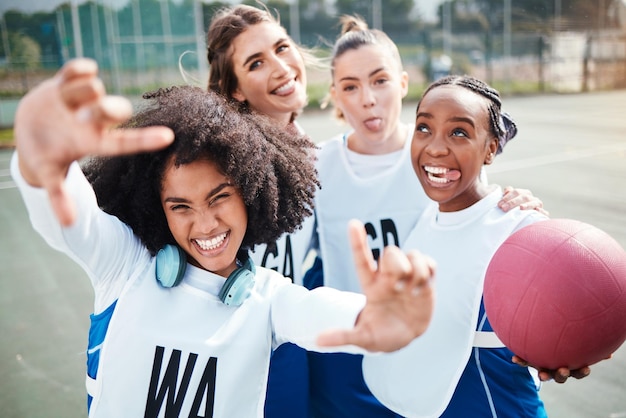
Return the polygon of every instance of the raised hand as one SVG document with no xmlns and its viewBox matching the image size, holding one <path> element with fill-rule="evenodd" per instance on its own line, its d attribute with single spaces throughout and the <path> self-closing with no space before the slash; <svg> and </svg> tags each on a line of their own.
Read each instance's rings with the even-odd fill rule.
<svg viewBox="0 0 626 418">
<path fill-rule="evenodd" d="M 349 228 L 351 243 L 356 267 L 366 299 L 366 304 L 358 317 L 354 328 L 350 330 L 335 330 L 322 333 L 318 339 L 318 344 L 324 346 L 351 344 L 359 346 L 371 351 L 391 352 L 404 347 L 426 330 L 431 320 L 435 298 L 433 285 L 435 262 L 430 258 L 416 251 L 405 254 L 396 246 L 385 247 L 377 268 L 368 245 L 365 230 L 359 221 L 351 221 Z"/>
<path fill-rule="evenodd" d="M 121 97 L 107 96 L 103 84 L 97 76 L 97 63 L 88 59 L 77 59 L 69 62 L 61 68 L 55 77 L 47 80 L 30 91 L 19 103 L 15 118 L 15 135 L 20 171 L 27 182 L 33 186 L 46 188 L 53 208 L 62 225 L 71 225 L 75 216 L 73 204 L 69 198 L 63 184 L 69 165 L 74 161 L 89 155 L 117 155 L 161 148 L 172 142 L 174 134 L 166 127 L 117 130 L 111 128 L 129 118 L 133 112 L 129 101 Z"/>
</svg>

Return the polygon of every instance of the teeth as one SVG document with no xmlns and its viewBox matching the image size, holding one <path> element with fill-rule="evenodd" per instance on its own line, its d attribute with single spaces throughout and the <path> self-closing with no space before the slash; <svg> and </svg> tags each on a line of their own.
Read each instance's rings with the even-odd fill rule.
<svg viewBox="0 0 626 418">
<path fill-rule="evenodd" d="M 444 184 L 450 181 L 445 175 L 449 170 L 448 168 L 440 167 L 424 166 L 424 170 L 427 172 L 429 180 L 434 183 Z M 444 177 L 438 177 L 442 175 Z"/>
<path fill-rule="evenodd" d="M 441 175 L 442 174 L 446 174 L 449 170 L 449 169 L 442 167 L 438 167 L 424 166 L 424 170 L 429 173 Z"/>
<path fill-rule="evenodd" d="M 204 250 L 210 250 L 218 247 L 223 242 L 226 237 L 227 233 L 222 233 L 216 237 L 208 240 L 201 240 L 197 239 L 195 240 L 198 245 Z"/>
<path fill-rule="evenodd" d="M 447 178 L 443 177 L 437 177 L 434 175 L 430 173 L 428 173 L 428 176 L 429 180 L 435 183 L 437 183 L 444 184 L 449 182 L 449 180 Z"/>
<path fill-rule="evenodd" d="M 295 81 L 293 78 L 292 80 L 280 87 L 274 90 L 274 93 L 280 94 L 290 89 L 294 86 L 295 82 Z"/>
</svg>

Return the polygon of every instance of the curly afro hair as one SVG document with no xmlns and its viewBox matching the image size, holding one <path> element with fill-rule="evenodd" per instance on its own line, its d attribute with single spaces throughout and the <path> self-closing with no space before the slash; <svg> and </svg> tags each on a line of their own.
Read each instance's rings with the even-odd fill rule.
<svg viewBox="0 0 626 418">
<path fill-rule="evenodd" d="M 190 86 L 178 86 L 159 90 L 143 95 L 151 102 L 120 128 L 135 128 L 153 126 L 167 126 L 173 130 L 176 139 L 170 146 L 160 151 L 123 156 L 96 158 L 84 162 L 83 170 L 93 187 L 102 209 L 130 226 L 153 255 L 166 244 L 175 244 L 162 207 L 160 194 L 164 172 L 171 157 L 177 167 L 202 159 L 213 161 L 224 175 L 237 186 L 247 208 L 248 218 L 247 231 L 242 243 L 242 249 L 254 248 L 256 244 L 275 242 L 282 234 L 293 232 L 312 211 L 315 190 L 319 187 L 315 165 L 314 143 L 306 136 L 279 128 L 265 116 L 239 112 L 219 94 Z"/>
</svg>

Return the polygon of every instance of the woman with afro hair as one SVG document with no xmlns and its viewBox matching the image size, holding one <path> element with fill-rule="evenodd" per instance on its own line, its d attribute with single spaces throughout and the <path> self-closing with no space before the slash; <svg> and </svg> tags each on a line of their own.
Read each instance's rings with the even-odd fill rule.
<svg viewBox="0 0 626 418">
<path fill-rule="evenodd" d="M 87 354 L 87 386 L 89 417 L 145 416 L 262 417 L 271 350 L 288 341 L 313 351 L 388 352 L 401 348 L 424 332 L 432 317 L 434 262 L 416 251 L 404 254 L 395 247 L 388 247 L 375 268 L 362 225 L 354 223 L 350 230 L 355 261 L 362 281 L 365 296 L 321 287 L 311 292 L 270 269 L 255 267 L 247 253 L 254 245 L 270 242 L 285 232 L 293 231 L 310 214 L 316 183 L 312 144 L 306 137 L 286 133 L 260 115 L 239 113 L 218 94 L 191 87 L 173 87 L 145 95 L 150 103 L 118 129 L 109 128 L 129 118 L 131 110 L 126 100 L 106 96 L 93 61 L 81 59 L 68 62 L 55 78 L 42 83 L 23 98 L 15 115 L 16 150 L 10 169 L 25 202 L 33 226 L 51 246 L 67 254 L 85 270 L 92 283 L 95 296 Z"/>
</svg>

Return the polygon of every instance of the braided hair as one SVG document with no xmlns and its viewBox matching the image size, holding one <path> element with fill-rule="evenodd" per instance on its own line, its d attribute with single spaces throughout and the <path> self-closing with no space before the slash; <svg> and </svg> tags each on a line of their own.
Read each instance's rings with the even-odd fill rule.
<svg viewBox="0 0 626 418">
<path fill-rule="evenodd" d="M 314 165 L 314 144 L 308 137 L 288 132 L 278 127 L 267 117 L 253 113 L 241 113 L 219 94 L 190 86 L 163 88 L 143 96 L 150 102 L 122 127 L 167 126 L 174 131 L 175 141 L 163 150 L 124 156 L 97 158 L 87 161 L 83 169 L 95 192 L 102 209 L 130 226 L 135 234 L 153 255 L 166 244 L 175 244 L 163 210 L 160 195 L 165 170 L 171 160 L 177 167 L 202 159 L 214 162 L 218 168 L 238 189 L 245 203 L 248 215 L 247 231 L 242 242 L 242 249 L 252 248 L 257 244 L 274 242 L 284 233 L 293 232 L 311 214 L 315 190 L 319 186 Z"/>
<path fill-rule="evenodd" d="M 457 85 L 465 88 L 487 99 L 489 103 L 488 107 L 490 131 L 493 136 L 498 139 L 498 145 L 497 154 L 501 153 L 506 143 L 515 137 L 517 133 L 517 126 L 509 114 L 501 110 L 502 104 L 499 92 L 484 82 L 476 78 L 465 75 L 451 75 L 439 79 L 430 84 L 421 97 L 427 96 L 428 92 L 440 86 L 447 85 Z M 416 113 L 420 111 L 418 102 Z"/>
</svg>

